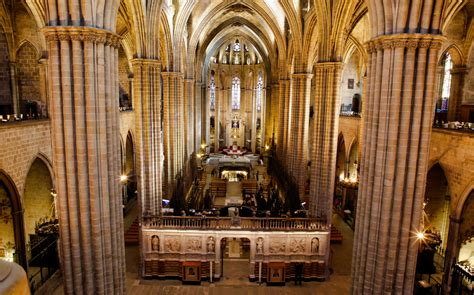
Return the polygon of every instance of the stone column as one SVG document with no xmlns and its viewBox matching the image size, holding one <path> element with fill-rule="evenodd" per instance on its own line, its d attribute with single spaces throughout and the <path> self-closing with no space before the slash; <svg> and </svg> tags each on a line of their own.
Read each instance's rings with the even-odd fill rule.
<svg viewBox="0 0 474 295">
<path fill-rule="evenodd" d="M 450 216 L 449 230 L 448 235 L 445 256 L 444 272 L 442 286 L 443 290 L 443 294 L 451 294 L 452 274 L 452 268 L 456 263 L 459 250 L 458 246 L 459 242 L 458 243 L 460 228 L 463 220 L 459 219 L 454 216 Z"/>
<path fill-rule="evenodd" d="M 447 121 L 455 121 L 460 120 L 461 115 L 461 111 L 462 97 L 465 79 L 465 75 L 469 72 L 465 66 L 455 66 L 451 71 L 451 83 L 450 96 L 448 104 L 448 108 Z"/>
<path fill-rule="evenodd" d="M 271 84 L 271 94 L 270 92 L 271 100 L 266 97 L 265 108 L 266 112 L 267 128 L 268 132 L 267 135 L 269 139 L 271 139 L 272 143 L 276 142 L 280 142 L 279 134 L 274 132 L 278 132 L 279 128 L 278 113 L 280 109 L 280 103 L 278 98 L 279 90 L 279 84 L 273 83 L 275 84 Z"/>
<path fill-rule="evenodd" d="M 222 267 L 221 263 L 222 249 L 221 250 L 222 244 L 222 238 L 219 236 L 216 237 L 215 252 L 215 263 L 214 272 L 216 277 L 218 278 L 222 277 Z"/>
<path fill-rule="evenodd" d="M 192 153 L 196 151 L 194 146 L 195 130 L 195 112 L 196 114 L 195 105 L 196 103 L 194 91 L 194 79 L 184 79 L 184 86 L 185 110 L 185 114 L 184 118 L 186 131 L 185 129 L 186 153 L 186 158 L 188 158 Z"/>
<path fill-rule="evenodd" d="M 303 73 L 291 74 L 291 86 L 290 105 L 291 111 L 290 120 L 290 124 L 288 132 L 288 151 L 287 155 L 289 172 L 294 176 L 299 192 L 300 199 L 303 199 L 305 192 L 305 187 L 307 176 L 308 144 L 308 140 L 310 97 L 311 82 L 312 74 Z"/>
<path fill-rule="evenodd" d="M 20 101 L 17 77 L 17 67 L 16 62 L 11 62 L 9 63 L 10 69 L 10 83 L 11 87 L 12 105 L 13 114 L 15 114 L 19 116 L 21 111 L 20 108 Z"/>
<path fill-rule="evenodd" d="M 203 140 L 207 143 L 209 142 L 205 139 L 205 136 L 202 130 L 203 125 L 206 121 L 207 120 L 203 119 L 203 114 L 202 105 L 203 107 L 202 83 L 200 82 L 195 82 L 195 91 L 194 89 L 195 97 L 195 126 L 194 124 L 195 129 L 194 150 L 199 152 L 201 144 Z"/>
<path fill-rule="evenodd" d="M 47 109 L 46 110 L 46 114 L 43 113 L 42 115 L 48 117 L 50 112 L 50 103 L 47 89 L 48 87 L 48 77 L 47 73 L 48 69 L 48 61 L 46 58 L 42 58 L 38 60 L 39 68 L 39 80 L 40 96 L 41 96 L 40 100 L 45 103 Z"/>
<path fill-rule="evenodd" d="M 315 99 L 313 123 L 313 132 L 312 136 L 313 144 L 311 154 L 311 165 L 310 198 L 309 202 L 311 215 L 325 219 L 329 224 L 332 210 L 332 203 L 334 188 L 339 122 L 340 92 L 341 75 L 343 66 L 341 62 L 321 62 L 316 64 L 315 69 Z M 343 170 L 347 173 L 347 166 Z"/>
<path fill-rule="evenodd" d="M 289 106 L 290 81 L 286 79 L 281 79 L 279 82 L 279 115 L 278 122 L 279 120 L 278 129 L 278 146 L 277 151 L 280 159 L 285 166 L 287 162 L 288 136 L 289 118 L 290 111 Z"/>
<path fill-rule="evenodd" d="M 181 102 L 183 98 L 183 92 L 182 84 L 183 79 L 181 73 L 173 72 L 163 72 L 163 86 L 164 104 L 163 108 L 164 124 L 164 152 L 165 156 L 164 165 L 165 177 L 166 181 L 165 185 L 167 189 L 168 197 L 172 196 L 176 177 L 183 167 L 183 161 L 184 151 L 183 147 L 184 143 L 184 139 L 183 128 L 184 128 L 182 111 L 184 106 Z"/>
<path fill-rule="evenodd" d="M 162 175 L 163 151 L 161 137 L 161 81 L 160 77 L 161 69 L 161 65 L 160 61 L 151 59 L 132 59 L 134 79 L 132 86 L 133 100 L 133 104 L 135 112 L 136 147 L 137 175 L 137 182 L 139 195 L 138 199 L 141 206 L 141 212 L 154 215 L 161 215 L 162 197 Z"/>
<path fill-rule="evenodd" d="M 254 238 L 253 237 L 249 237 L 250 243 L 250 250 L 249 257 L 250 255 L 249 273 L 249 278 L 255 280 L 256 276 L 255 275 L 255 269 L 256 263 L 255 259 L 256 249 L 256 242 Z"/>
<path fill-rule="evenodd" d="M 364 111 L 364 133 L 360 180 L 352 268 L 352 294 L 411 294 L 413 290 L 418 247 L 416 233 L 420 228 L 423 201 L 425 188 L 432 120 L 433 116 L 437 58 L 442 39 L 435 35 L 413 34 L 394 34 L 373 38 L 368 45 L 369 57 L 367 95 Z"/>
<path fill-rule="evenodd" d="M 221 115 L 221 105 L 223 105 L 223 100 L 225 96 L 224 93 L 224 87 L 220 87 L 220 80 L 216 74 L 215 79 L 215 85 L 216 83 L 215 92 L 215 96 L 214 127 L 215 127 L 214 132 L 214 152 L 217 152 L 219 149 L 220 143 L 219 141 L 220 125 L 219 123 Z M 209 94 L 208 97 L 209 99 Z M 209 102 L 208 105 L 209 107 Z"/>
<path fill-rule="evenodd" d="M 65 294 L 124 294 L 125 270 L 122 205 L 119 177 L 120 173 L 120 156 L 118 118 L 118 55 L 119 37 L 109 31 L 90 27 L 69 27 L 47 27 L 43 29 L 47 42 L 50 61 L 48 65 L 49 77 L 48 89 L 51 100 L 51 117 L 53 156 L 58 198 L 57 204 L 60 228 L 60 251 L 65 290 Z"/>
<path fill-rule="evenodd" d="M 253 153 L 256 153 L 256 149 L 257 145 L 256 146 L 257 136 L 257 120 L 259 116 L 259 115 L 256 109 L 256 105 L 257 93 L 256 88 L 252 90 L 251 89 L 248 99 L 251 103 L 251 107 L 249 108 L 251 113 L 251 120 L 250 124 L 251 128 L 251 149 Z M 244 144 L 245 146 L 245 141 Z"/>
<path fill-rule="evenodd" d="M 264 149 L 266 142 L 266 126 L 267 128 L 266 119 L 266 107 L 267 109 L 266 98 L 267 94 L 266 87 L 262 87 L 261 94 L 262 95 L 261 100 L 261 110 L 259 114 L 261 123 L 260 124 L 260 133 L 261 131 L 260 139 L 260 143 L 259 148 L 262 153 L 262 147 L 264 151 Z"/>
</svg>

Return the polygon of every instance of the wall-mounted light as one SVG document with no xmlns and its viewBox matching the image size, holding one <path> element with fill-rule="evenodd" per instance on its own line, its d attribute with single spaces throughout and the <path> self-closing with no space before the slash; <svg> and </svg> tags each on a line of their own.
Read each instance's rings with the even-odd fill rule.
<svg viewBox="0 0 474 295">
<path fill-rule="evenodd" d="M 50 193 L 52 197 L 56 198 L 57 197 L 57 193 L 55 189 L 56 188 L 51 188 Z"/>
<path fill-rule="evenodd" d="M 128 180 L 128 176 L 126 175 L 121 175 L 120 178 L 121 183 L 122 182 L 126 182 Z"/>
<path fill-rule="evenodd" d="M 425 233 L 423 232 L 418 232 L 416 235 L 419 240 L 424 240 L 425 238 Z"/>
</svg>

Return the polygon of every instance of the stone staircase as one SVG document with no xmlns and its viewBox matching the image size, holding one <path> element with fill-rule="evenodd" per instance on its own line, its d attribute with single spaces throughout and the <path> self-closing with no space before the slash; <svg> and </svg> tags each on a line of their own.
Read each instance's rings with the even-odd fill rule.
<svg viewBox="0 0 474 295">
<path fill-rule="evenodd" d="M 138 218 L 136 218 L 131 225 L 128 230 L 127 229 L 124 235 L 125 245 L 127 246 L 134 245 L 138 245 L 139 235 L 139 227 Z"/>
<path fill-rule="evenodd" d="M 331 227 L 330 242 L 333 243 L 342 243 L 343 239 L 343 236 L 341 232 L 333 225 Z"/>
</svg>

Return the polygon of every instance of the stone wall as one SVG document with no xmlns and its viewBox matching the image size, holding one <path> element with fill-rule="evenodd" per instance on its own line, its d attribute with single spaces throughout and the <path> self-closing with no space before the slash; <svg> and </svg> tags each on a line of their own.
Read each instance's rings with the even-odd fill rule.
<svg viewBox="0 0 474 295">
<path fill-rule="evenodd" d="M 125 147 L 128 133 L 131 132 L 133 140 L 134 146 L 135 144 L 135 115 L 134 111 L 121 111 L 120 114 L 119 118 L 120 130 L 120 136 L 121 138 L 124 155 L 125 155 Z"/>
<path fill-rule="evenodd" d="M 19 99 L 24 101 L 29 100 L 40 100 L 41 96 L 39 84 L 39 73 L 38 58 L 38 54 L 35 48 L 29 43 L 25 43 L 18 51 L 17 56 L 17 67 Z"/>
<path fill-rule="evenodd" d="M 8 114 L 12 113 L 12 106 L 11 89 L 10 74 L 9 57 L 7 41 L 6 36 L 4 32 L 2 27 L 0 25 L 0 114 Z"/>
<path fill-rule="evenodd" d="M 451 211 L 455 211 L 461 198 L 468 192 L 467 191 L 474 181 L 474 151 L 472 148 L 474 145 L 474 133 L 443 129 L 433 129 L 431 140 L 429 160 L 429 169 L 436 163 L 439 163 L 443 170 L 446 176 L 451 194 Z"/>
<path fill-rule="evenodd" d="M 39 156 L 51 165 L 52 162 L 51 133 L 49 120 L 33 120 L 29 121 L 23 121 L 14 123 L 0 124 L 0 155 L 0 168 L 13 179 L 15 185 L 20 195 L 24 196 L 25 183 L 27 175 L 34 160 Z"/>
<path fill-rule="evenodd" d="M 339 116 L 339 134 L 343 133 L 342 134 L 345 144 L 345 148 L 346 156 L 349 156 L 349 150 L 355 141 L 360 142 L 362 127 L 361 122 L 361 118 L 357 117 L 351 117 Z M 359 151 L 361 148 L 359 144 Z"/>
<path fill-rule="evenodd" d="M 360 76 L 358 67 L 360 55 L 356 52 L 351 57 L 348 64 L 345 64 L 342 74 L 342 78 L 340 91 L 341 97 L 341 105 L 343 104 L 347 106 L 352 103 L 352 99 L 354 94 L 358 93 L 358 94 L 362 95 L 362 80 Z M 349 79 L 353 79 L 352 88 L 353 89 L 349 88 L 348 82 Z"/>
<path fill-rule="evenodd" d="M 435 164 L 439 163 L 443 170 L 447 178 L 451 196 L 451 211 L 453 212 L 457 207 L 461 197 L 468 193 L 468 190 L 474 182 L 474 151 L 472 148 L 474 145 L 474 133 L 445 129 L 433 129 L 431 139 L 429 161 L 429 169 Z M 362 128 L 361 123 L 361 119 L 356 117 L 346 117 L 340 116 L 339 131 L 344 137 L 347 154 L 350 145 L 354 140 L 360 139 Z M 359 144 L 359 151 L 361 149 Z"/>
</svg>

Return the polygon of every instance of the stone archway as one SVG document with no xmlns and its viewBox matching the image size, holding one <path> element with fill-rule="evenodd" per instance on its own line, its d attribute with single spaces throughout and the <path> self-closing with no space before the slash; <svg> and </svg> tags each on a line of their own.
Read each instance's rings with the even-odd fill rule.
<svg viewBox="0 0 474 295">
<path fill-rule="evenodd" d="M 124 173 L 127 177 L 126 186 L 126 197 L 123 202 L 127 203 L 133 200 L 136 196 L 137 184 L 137 180 L 135 167 L 135 148 L 133 139 L 131 133 L 129 132 L 126 140 L 125 147 L 125 151 L 124 160 L 125 158 L 124 167 Z"/>
<path fill-rule="evenodd" d="M 227 281 L 244 282 L 248 281 L 254 273 L 253 269 L 254 267 L 251 262 L 254 255 L 252 247 L 252 239 L 245 237 L 221 237 L 219 242 L 220 246 L 220 270 L 219 270 L 221 278 Z"/>
<path fill-rule="evenodd" d="M 335 175 L 334 197 L 333 201 L 333 205 L 336 210 L 343 211 L 344 204 L 343 199 L 343 188 L 341 184 L 346 177 L 346 153 L 344 137 L 341 132 L 338 139 L 337 154 L 336 162 Z"/>
<path fill-rule="evenodd" d="M 464 294 L 463 290 L 467 291 L 466 283 L 468 284 L 459 273 L 459 269 L 466 269 L 466 266 L 474 266 L 474 190 L 471 190 L 464 202 L 459 220 L 452 220 L 450 226 L 456 236 L 452 237 L 453 243 L 449 244 L 453 247 L 447 250 L 447 259 L 449 254 L 452 255 L 445 265 L 445 271 L 447 270 L 449 274 L 445 279 L 446 286 L 445 287 L 447 291 L 451 291 L 451 294 L 457 293 Z M 451 231 L 449 236 L 453 236 Z"/>
<path fill-rule="evenodd" d="M 29 235 L 34 235 L 36 228 L 39 224 L 48 220 L 56 218 L 55 207 L 53 193 L 53 182 L 51 173 L 47 163 L 44 162 L 41 158 L 37 157 L 32 163 L 28 172 L 25 183 L 24 194 L 24 212 L 25 234 L 25 240 L 30 243 L 31 243 Z"/>
<path fill-rule="evenodd" d="M 32 288 L 35 289 L 44 284 L 59 267 L 59 257 L 57 247 L 59 232 L 59 226 L 56 214 L 55 201 L 56 192 L 54 188 L 54 184 L 50 165 L 46 158 L 40 155 L 33 160 L 26 177 L 23 198 L 24 209 L 25 239 L 27 242 L 28 275 Z"/>
<path fill-rule="evenodd" d="M 424 212 L 424 223 L 425 229 L 435 232 L 440 235 L 442 243 L 439 247 L 438 252 L 443 253 L 446 247 L 446 242 L 448 237 L 450 208 L 450 194 L 448 181 L 440 164 L 436 164 L 428 171 L 427 178 L 424 205 L 425 203 Z"/>
<path fill-rule="evenodd" d="M 20 199 L 20 196 L 12 179 L 0 169 L 0 208 L 2 220 L 0 220 L 0 230 L 2 233 L 2 237 L 5 237 L 7 232 L 13 233 L 8 239 L 8 241 L 2 241 L 3 246 L 0 243 L 0 248 L 4 247 L 2 253 L 5 258 L 8 254 L 11 258 L 11 259 L 21 265 L 26 271 L 27 267 L 26 248 L 24 229 L 23 210 Z M 7 253 L 8 250 L 11 253 Z"/>
</svg>

